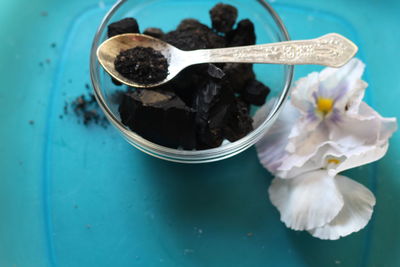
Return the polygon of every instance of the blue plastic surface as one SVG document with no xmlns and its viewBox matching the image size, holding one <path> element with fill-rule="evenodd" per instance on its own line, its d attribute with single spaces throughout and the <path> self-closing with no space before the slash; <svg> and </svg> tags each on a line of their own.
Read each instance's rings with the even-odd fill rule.
<svg viewBox="0 0 400 267">
<path fill-rule="evenodd" d="M 73 98 L 85 91 L 85 83 L 89 83 L 89 53 L 91 41 L 97 26 L 110 4 L 96 1 L 56 1 L 44 0 L 29 4 L 23 0 L 0 2 L 0 33 L 4 38 L 0 45 L 0 72 L 2 83 L 0 90 L 0 114 L 3 122 L 0 131 L 0 266 L 97 266 L 374 266 L 400 266 L 399 216 L 398 212 L 400 185 L 396 171 L 400 164 L 398 152 L 400 146 L 399 134 L 394 135 L 388 155 L 378 163 L 350 171 L 348 175 L 366 185 L 376 194 L 377 204 L 373 218 L 368 227 L 360 232 L 334 242 L 317 240 L 305 233 L 288 230 L 279 220 L 279 215 L 267 198 L 267 189 L 271 178 L 259 164 L 253 148 L 226 161 L 201 165 L 181 165 L 154 159 L 131 147 L 111 128 L 84 127 L 77 124 L 73 115 L 59 119 L 65 100 Z M 400 43 L 400 35 L 393 35 L 395 25 L 399 25 L 398 13 L 400 5 L 395 1 L 346 1 L 286 0 L 272 3 L 285 22 L 293 39 L 311 38 L 329 32 L 338 32 L 355 41 L 360 47 L 359 55 L 367 64 L 366 80 L 370 83 L 366 100 L 384 115 L 399 117 L 400 113 L 397 103 L 400 96 L 399 68 L 396 44 Z M 314 68 L 303 66 L 296 69 L 297 78 L 304 75 Z"/>
</svg>

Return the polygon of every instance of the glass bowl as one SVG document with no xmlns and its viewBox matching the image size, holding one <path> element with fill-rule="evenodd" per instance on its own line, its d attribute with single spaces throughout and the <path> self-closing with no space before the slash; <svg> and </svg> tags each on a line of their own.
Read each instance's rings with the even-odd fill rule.
<svg viewBox="0 0 400 267">
<path fill-rule="evenodd" d="M 137 19 L 141 30 L 150 27 L 159 27 L 166 32 L 175 28 L 182 19 L 191 17 L 199 20 L 210 27 L 209 10 L 222 0 L 196 0 L 192 1 L 182 0 L 120 0 L 111 8 L 102 21 L 94 38 L 91 50 L 90 69 L 91 77 L 96 98 L 100 106 L 108 119 L 131 145 L 150 155 L 166 160 L 184 163 L 200 163 L 216 161 L 231 157 L 249 148 L 261 138 L 272 124 L 283 107 L 288 95 L 293 76 L 293 66 L 281 65 L 255 64 L 254 68 L 257 78 L 272 89 L 268 99 L 273 99 L 273 103 L 255 129 L 242 139 L 232 142 L 224 141 L 220 147 L 206 150 L 185 150 L 168 148 L 151 142 L 133 132 L 121 123 L 118 111 L 118 105 L 114 98 L 116 92 L 124 88 L 113 85 L 109 76 L 100 65 L 96 57 L 96 51 L 99 45 L 107 38 L 106 33 L 108 24 L 126 17 L 133 17 Z M 272 7 L 266 2 L 262 0 L 226 0 L 222 2 L 237 6 L 239 13 L 238 20 L 248 18 L 252 20 L 255 26 L 258 44 L 263 43 L 285 41 L 289 40 L 289 35 L 282 21 Z M 255 111 L 253 107 L 252 111 L 253 115 Z"/>
</svg>

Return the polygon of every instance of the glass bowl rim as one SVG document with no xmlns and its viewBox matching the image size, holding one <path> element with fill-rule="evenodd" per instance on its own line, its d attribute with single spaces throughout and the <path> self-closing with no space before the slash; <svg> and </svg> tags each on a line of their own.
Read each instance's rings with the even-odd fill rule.
<svg viewBox="0 0 400 267">
<path fill-rule="evenodd" d="M 189 163 L 200 163 L 216 161 L 231 157 L 245 150 L 257 142 L 276 119 L 282 109 L 289 94 L 294 72 L 294 65 L 285 65 L 285 79 L 283 88 L 280 94 L 277 98 L 275 104 L 263 122 L 254 130 L 244 137 L 234 142 L 228 144 L 224 144 L 219 147 L 203 150 L 182 150 L 165 147 L 154 143 L 127 129 L 115 116 L 107 104 L 100 88 L 98 75 L 96 65 L 99 67 L 96 54 L 96 50 L 100 43 L 100 39 L 109 21 L 114 14 L 127 0 L 118 0 L 104 16 L 97 30 L 92 44 L 90 56 L 90 74 L 96 100 L 108 119 L 123 135 L 128 142 L 140 150 L 155 157 L 174 162 Z M 279 16 L 269 3 L 264 0 L 255 0 L 266 9 L 271 16 L 285 41 L 289 41 L 290 37 L 288 31 Z"/>
</svg>

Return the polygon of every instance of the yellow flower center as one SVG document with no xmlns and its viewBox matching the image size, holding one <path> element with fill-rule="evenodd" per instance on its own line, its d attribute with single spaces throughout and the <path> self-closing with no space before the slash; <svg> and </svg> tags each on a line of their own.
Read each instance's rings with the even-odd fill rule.
<svg viewBox="0 0 400 267">
<path fill-rule="evenodd" d="M 318 98 L 317 101 L 317 110 L 325 115 L 332 111 L 334 102 L 334 100 L 329 98 Z"/>
<path fill-rule="evenodd" d="M 329 159 L 327 160 L 328 164 L 336 164 L 336 165 L 340 163 L 340 160 L 338 159 Z"/>
</svg>

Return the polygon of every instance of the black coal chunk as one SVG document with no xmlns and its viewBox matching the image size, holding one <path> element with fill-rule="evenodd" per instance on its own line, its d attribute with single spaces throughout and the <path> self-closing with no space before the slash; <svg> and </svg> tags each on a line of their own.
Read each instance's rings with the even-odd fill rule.
<svg viewBox="0 0 400 267">
<path fill-rule="evenodd" d="M 227 118 L 230 115 L 234 101 L 234 96 L 233 91 L 228 88 L 224 88 L 221 82 L 211 79 L 205 83 L 198 89 L 195 101 L 197 133 L 197 148 L 200 149 L 214 148 L 220 146 L 224 139 L 223 130 L 226 124 Z"/>
<path fill-rule="evenodd" d="M 109 26 L 108 24 L 108 36 L 109 38 L 120 34 L 129 33 L 139 33 L 139 27 L 137 22 L 136 19 L 132 18 L 125 18 L 121 20 L 110 24 Z"/>
<path fill-rule="evenodd" d="M 235 30 L 232 31 L 228 33 L 226 37 L 227 41 L 227 46 L 230 47 L 239 46 L 254 45 L 256 42 L 256 37 L 253 23 L 249 20 L 248 19 L 244 19 L 239 22 Z"/>
<path fill-rule="evenodd" d="M 220 68 L 213 64 L 208 64 L 207 72 L 209 76 L 213 77 L 211 78 L 222 79 L 225 75 L 224 71 Z"/>
<path fill-rule="evenodd" d="M 212 27 L 217 31 L 222 33 L 226 33 L 232 30 L 232 28 L 238 16 L 238 12 L 236 8 L 233 6 L 226 4 L 220 3 L 216 5 L 210 10 L 210 14 L 212 23 Z"/>
<path fill-rule="evenodd" d="M 255 80 L 250 80 L 246 85 L 244 89 L 241 94 L 242 99 L 247 103 L 255 105 L 260 106 L 264 104 L 266 100 L 266 98 L 270 91 L 269 87 L 266 86 L 262 83 L 254 79 Z"/>
<path fill-rule="evenodd" d="M 193 36 L 192 32 L 175 30 L 176 31 L 173 31 L 169 32 L 162 37 L 162 40 L 182 50 L 188 51 L 190 50 L 203 49 L 207 48 L 207 44 L 206 39 L 202 36 Z"/>
<path fill-rule="evenodd" d="M 196 145 L 195 116 L 193 109 L 187 107 L 183 101 L 173 93 L 159 90 L 137 89 L 135 91 L 125 94 L 119 107 L 119 111 L 121 118 L 123 124 L 127 125 L 130 129 L 148 140 L 161 145 L 172 148 L 181 148 L 189 150 L 194 149 Z"/>
<path fill-rule="evenodd" d="M 186 51 L 191 50 L 211 48 L 218 48 L 225 47 L 225 39 L 214 32 L 207 26 L 194 19 L 184 19 L 178 26 L 176 30 L 169 32 L 162 37 L 164 41 L 178 48 Z"/>
<path fill-rule="evenodd" d="M 117 71 L 123 76 L 131 80 L 140 84 L 149 84 L 156 83 L 162 81 L 167 77 L 168 73 L 168 64 L 167 60 L 160 52 L 153 49 L 149 47 L 136 47 L 121 52 L 116 58 L 114 64 Z"/>
<path fill-rule="evenodd" d="M 252 123 L 253 121 L 249 114 L 248 105 L 244 102 L 238 98 L 236 98 L 233 112 L 231 112 L 226 124 L 223 130 L 224 137 L 231 142 L 237 141 L 245 136 L 253 130 Z"/>
<path fill-rule="evenodd" d="M 139 33 L 139 27 L 137 22 L 136 19 L 132 18 L 125 18 L 121 20 L 110 24 L 109 26 L 108 24 L 108 30 L 107 34 L 109 38 L 120 34 L 129 33 Z M 111 79 L 114 84 L 119 86 L 123 84 L 119 82 L 119 81 L 111 77 Z"/>
<path fill-rule="evenodd" d="M 201 36 L 206 45 L 206 48 L 218 48 L 225 47 L 226 43 L 224 38 L 215 33 L 211 28 L 195 19 L 183 19 L 177 28 L 178 31 L 189 32 L 194 35 Z"/>
<path fill-rule="evenodd" d="M 251 64 L 235 63 L 226 63 L 222 69 L 225 74 L 224 80 L 228 83 L 230 88 L 231 88 L 237 93 L 241 93 L 243 90 L 246 84 L 249 80 L 255 79 L 255 75 L 253 69 L 253 65 Z"/>
<path fill-rule="evenodd" d="M 153 27 L 149 28 L 148 28 L 144 30 L 143 34 L 144 34 L 160 39 L 164 34 L 164 33 L 160 28 L 156 28 Z"/>
<path fill-rule="evenodd" d="M 157 87 L 157 89 L 165 91 L 174 92 L 180 99 L 184 101 L 184 103 L 190 107 L 193 107 L 193 104 L 197 88 L 203 82 L 205 78 L 204 76 L 204 72 L 199 71 L 200 65 L 195 65 L 187 68 L 181 71 L 177 76 L 167 83 Z"/>
<path fill-rule="evenodd" d="M 196 19 L 191 18 L 187 18 L 187 19 L 182 20 L 178 26 L 177 25 L 177 30 L 184 31 L 195 31 L 193 32 L 199 34 L 209 31 L 209 27 L 207 25 L 203 24 L 199 21 Z"/>
</svg>

